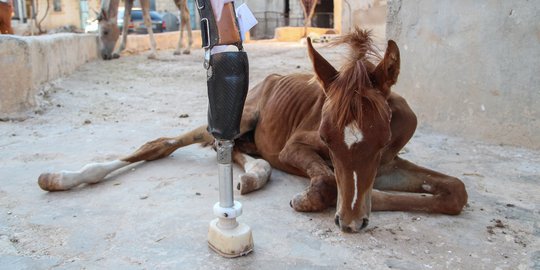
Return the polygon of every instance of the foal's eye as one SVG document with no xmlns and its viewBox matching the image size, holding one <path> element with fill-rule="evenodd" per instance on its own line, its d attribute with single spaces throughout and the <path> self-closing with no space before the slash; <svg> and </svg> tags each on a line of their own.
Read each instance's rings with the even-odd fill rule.
<svg viewBox="0 0 540 270">
<path fill-rule="evenodd" d="M 104 31 L 103 33 L 104 35 L 108 35 L 109 32 L 108 31 Z"/>
</svg>

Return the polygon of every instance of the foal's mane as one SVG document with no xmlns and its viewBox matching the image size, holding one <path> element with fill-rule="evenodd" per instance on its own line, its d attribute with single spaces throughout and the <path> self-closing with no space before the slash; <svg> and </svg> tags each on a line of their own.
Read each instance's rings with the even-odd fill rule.
<svg viewBox="0 0 540 270">
<path fill-rule="evenodd" d="M 376 48 L 371 37 L 371 31 L 357 28 L 349 34 L 342 36 L 330 43 L 330 47 L 344 44 L 349 46 L 349 55 L 345 64 L 341 67 L 337 76 L 326 91 L 327 95 L 327 101 L 323 109 L 327 113 L 333 114 L 333 118 L 338 129 L 343 130 L 345 126 L 354 121 L 360 129 L 363 126 L 362 117 L 365 110 L 369 110 L 369 108 L 363 108 L 363 105 L 370 105 L 371 109 L 376 111 L 381 118 L 381 120 L 390 117 L 387 108 L 386 101 L 379 91 L 367 90 L 373 87 L 369 74 L 375 69 L 375 65 L 371 61 L 379 62 L 382 58 L 377 47 Z"/>
</svg>

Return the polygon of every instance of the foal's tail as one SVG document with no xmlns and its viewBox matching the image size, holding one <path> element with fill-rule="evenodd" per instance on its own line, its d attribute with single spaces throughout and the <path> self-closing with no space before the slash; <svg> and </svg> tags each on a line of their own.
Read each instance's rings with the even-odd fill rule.
<svg viewBox="0 0 540 270">
<path fill-rule="evenodd" d="M 120 159 L 107 162 L 87 164 L 78 171 L 63 171 L 55 173 L 43 173 L 39 176 L 38 183 L 43 190 L 50 191 L 62 191 L 70 189 L 84 183 L 97 183 L 101 181 L 109 174 L 121 168 L 140 161 L 151 161 L 163 158 L 168 156 L 179 148 L 193 144 L 199 143 L 205 147 L 213 143 L 214 139 L 208 132 L 205 125 L 176 137 L 163 137 L 146 143 L 132 154 Z"/>
</svg>

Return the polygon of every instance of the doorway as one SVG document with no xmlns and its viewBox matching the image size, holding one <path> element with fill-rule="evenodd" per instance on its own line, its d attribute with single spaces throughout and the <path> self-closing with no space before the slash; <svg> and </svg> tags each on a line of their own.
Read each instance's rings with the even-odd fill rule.
<svg viewBox="0 0 540 270">
<path fill-rule="evenodd" d="M 334 14 L 334 5 L 333 0 L 319 0 L 317 1 L 317 5 L 315 8 L 315 13 L 312 20 L 312 26 L 316 27 L 327 28 L 333 28 L 334 26 L 334 20 L 333 22 Z"/>
</svg>

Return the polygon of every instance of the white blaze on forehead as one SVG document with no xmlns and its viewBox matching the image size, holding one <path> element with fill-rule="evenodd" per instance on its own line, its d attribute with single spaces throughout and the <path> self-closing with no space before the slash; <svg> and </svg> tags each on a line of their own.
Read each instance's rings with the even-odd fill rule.
<svg viewBox="0 0 540 270">
<path fill-rule="evenodd" d="M 357 189 L 358 183 L 357 185 L 358 179 L 356 172 L 354 170 L 353 174 L 354 182 L 354 195 L 353 199 L 351 203 L 351 210 L 354 210 L 355 205 L 357 200 L 358 192 L 358 187 Z"/>
<path fill-rule="evenodd" d="M 350 149 L 352 145 L 358 143 L 362 141 L 363 137 L 362 131 L 360 130 L 355 122 L 351 122 L 350 124 L 346 126 L 343 133 L 344 133 L 344 141 L 345 143 L 348 147 Z"/>
</svg>

